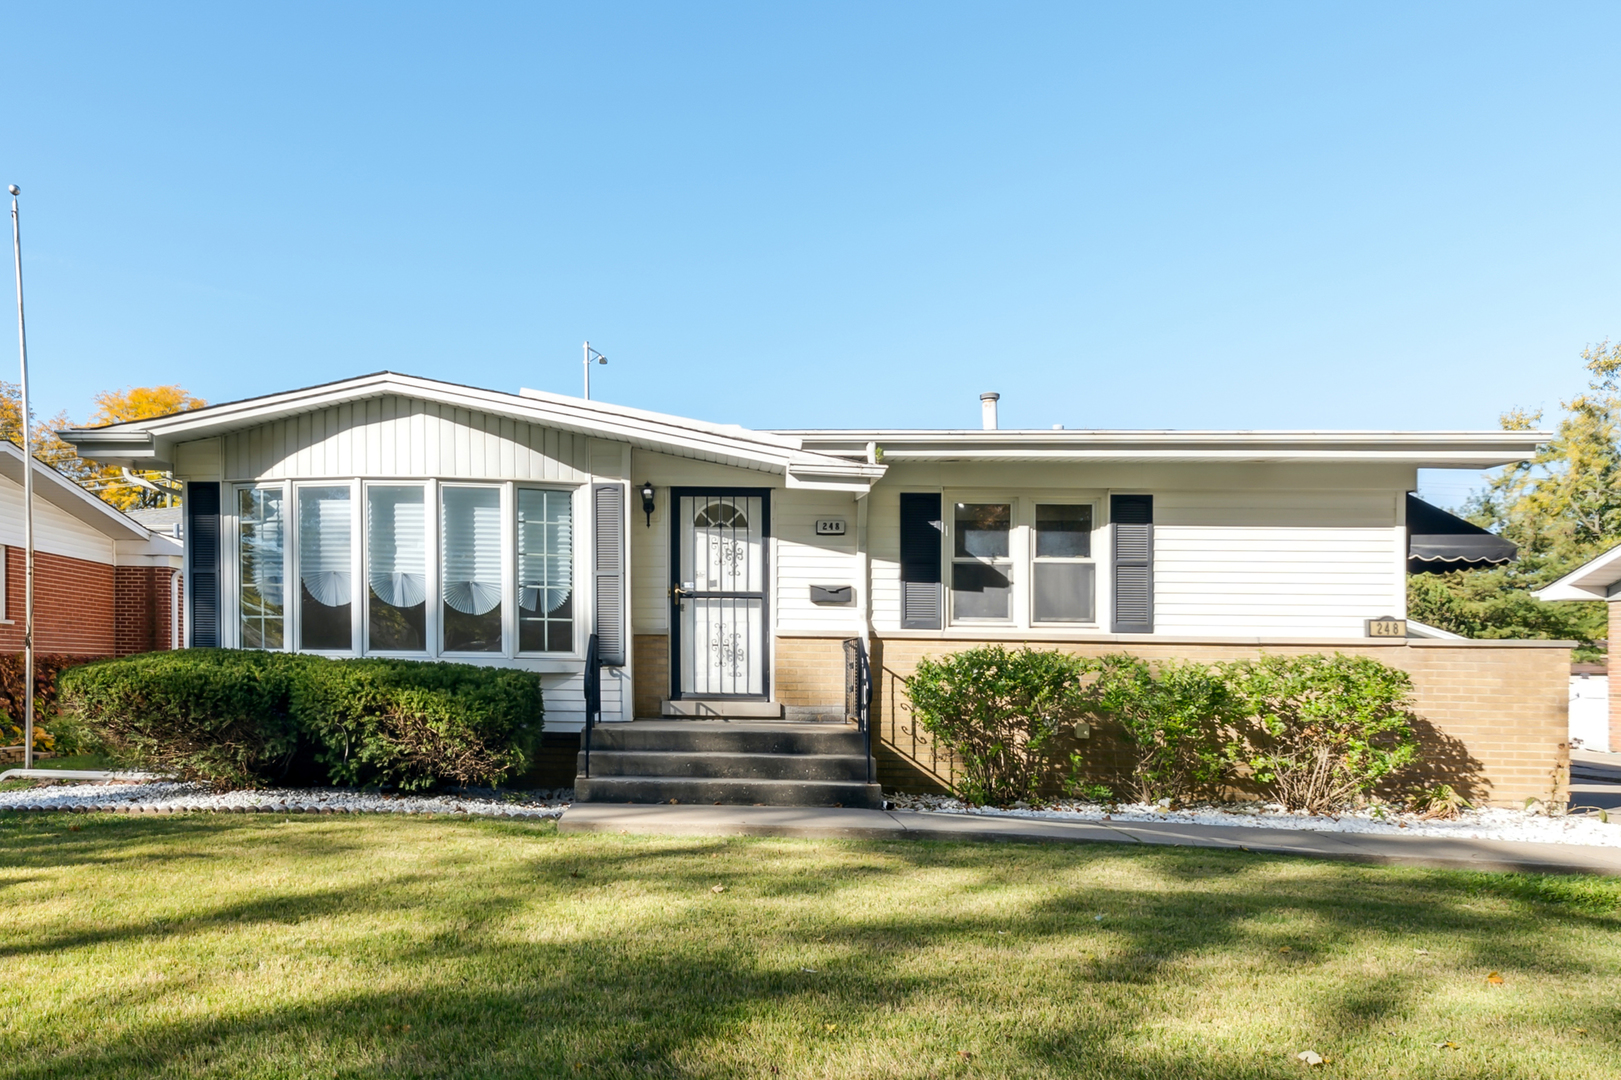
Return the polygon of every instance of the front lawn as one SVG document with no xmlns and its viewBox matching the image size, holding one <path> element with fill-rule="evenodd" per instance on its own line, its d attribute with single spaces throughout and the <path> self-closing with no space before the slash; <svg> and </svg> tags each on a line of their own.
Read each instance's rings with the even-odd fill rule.
<svg viewBox="0 0 1621 1080">
<path fill-rule="evenodd" d="M 480 820 L 202 815 L 161 819 L 0 815 L 0 1076 L 557 1077 L 1301 1077 L 1300 1050 L 1330 1058 L 1323 1075 L 1367 1077 L 1593 1077 L 1621 1075 L 1621 882 L 1363 867 L 1212 851 L 1123 847 L 558 836 L 554 826 Z"/>
</svg>

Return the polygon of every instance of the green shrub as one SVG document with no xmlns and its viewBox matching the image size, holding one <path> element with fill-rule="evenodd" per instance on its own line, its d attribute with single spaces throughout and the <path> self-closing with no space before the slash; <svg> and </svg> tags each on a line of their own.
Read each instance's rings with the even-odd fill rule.
<svg viewBox="0 0 1621 1080">
<path fill-rule="evenodd" d="M 64 700 L 102 737 L 112 757 L 133 766 L 163 771 L 222 787 L 249 786 L 283 776 L 299 746 L 299 730 L 288 705 L 295 673 L 316 658 L 266 652 L 196 649 L 101 661 L 63 671 L 59 680 Z"/>
<path fill-rule="evenodd" d="M 1223 667 L 1190 662 L 1162 661 L 1154 665 L 1131 655 L 1109 654 L 1090 663 L 1097 676 L 1087 688 L 1087 708 L 1119 721 L 1135 755 L 1131 782 L 1136 797 L 1145 803 L 1167 798 L 1183 802 L 1216 794 L 1227 767 L 1221 751 L 1224 724 L 1229 720 L 1234 700 Z"/>
<path fill-rule="evenodd" d="M 1062 727 L 1085 714 L 1084 660 L 1052 651 L 985 646 L 959 652 L 939 660 L 921 659 L 907 687 L 915 719 L 961 760 L 964 775 L 956 793 L 971 804 L 1002 804 L 1035 797 L 1058 763 L 1054 739 Z"/>
<path fill-rule="evenodd" d="M 98 662 L 62 673 L 63 697 L 119 761 L 225 787 L 250 786 L 287 779 L 296 762 L 325 782 L 386 784 L 414 790 L 447 781 L 495 783 L 522 770 L 540 733 L 542 713 L 539 676 L 511 669 L 387 659 L 333 660 L 315 656 L 254 651 L 186 650 Z"/>
<path fill-rule="evenodd" d="M 1263 789 L 1292 810 L 1320 813 L 1343 808 L 1401 767 L 1413 761 L 1417 752 L 1409 675 L 1369 657 L 1312 655 L 1275 656 L 1227 665 L 1228 679 L 1240 704 L 1241 722 L 1224 752 L 1229 761 L 1247 766 Z"/>
<path fill-rule="evenodd" d="M 448 780 L 463 784 L 492 784 L 523 771 L 540 736 L 543 716 L 539 680 L 532 672 L 458 664 L 370 658 L 332 662 L 313 667 L 294 687 L 293 710 L 319 747 L 315 755 L 335 784 L 384 784 L 415 791 Z"/>
</svg>

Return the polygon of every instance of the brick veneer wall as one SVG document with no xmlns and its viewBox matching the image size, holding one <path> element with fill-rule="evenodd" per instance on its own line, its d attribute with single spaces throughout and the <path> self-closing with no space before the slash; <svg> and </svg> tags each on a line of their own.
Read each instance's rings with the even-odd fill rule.
<svg viewBox="0 0 1621 1080">
<path fill-rule="evenodd" d="M 1569 768 L 1568 721 L 1569 649 L 1536 642 L 1414 642 L 1403 645 L 1276 646 L 1264 651 L 1285 654 L 1321 652 L 1371 655 L 1412 675 L 1417 710 L 1424 720 L 1420 735 L 1427 764 L 1403 775 L 1401 786 L 1449 782 L 1474 801 L 1517 806 L 1529 797 L 1560 803 L 1568 796 Z M 881 781 L 890 786 L 939 790 L 951 779 L 952 763 L 912 721 L 901 681 L 912 673 L 920 656 L 942 656 L 983 642 L 893 639 L 874 643 L 875 716 L 880 745 Z M 1123 651 L 1151 659 L 1227 660 L 1256 657 L 1260 647 L 1203 644 L 1032 644 L 1087 656 Z M 1117 785 L 1130 769 L 1129 750 L 1116 734 L 1103 729 L 1084 745 L 1099 778 Z"/>
<path fill-rule="evenodd" d="M 169 649 L 174 641 L 172 634 L 171 581 L 177 572 L 167 567 L 136 566 L 115 568 L 115 655 L 122 656 L 143 652 Z"/>
<path fill-rule="evenodd" d="M 665 635 L 633 635 L 633 685 L 632 690 L 634 713 L 637 718 L 659 717 L 670 686 L 669 659 L 669 638 Z"/>
<path fill-rule="evenodd" d="M 86 656 L 122 655 L 168 648 L 171 642 L 169 567 L 121 567 L 44 552 L 35 552 L 35 596 L 36 650 L 40 653 Z M 0 624 L 0 652 L 20 652 L 23 647 L 23 625 L 25 617 L 25 551 L 20 547 L 3 548 L 6 567 L 5 619 L 12 625 Z"/>
<path fill-rule="evenodd" d="M 40 653 L 106 656 L 115 652 L 115 569 L 110 565 L 43 552 L 35 552 L 35 648 Z M 5 617 L 12 625 L 0 625 L 0 652 L 22 651 L 25 601 L 25 551 L 19 547 L 5 547 L 6 575 Z"/>
<path fill-rule="evenodd" d="M 775 700 L 786 706 L 820 707 L 842 710 L 845 698 L 843 638 L 826 637 L 779 637 L 775 640 L 774 675 L 773 680 Z"/>
</svg>

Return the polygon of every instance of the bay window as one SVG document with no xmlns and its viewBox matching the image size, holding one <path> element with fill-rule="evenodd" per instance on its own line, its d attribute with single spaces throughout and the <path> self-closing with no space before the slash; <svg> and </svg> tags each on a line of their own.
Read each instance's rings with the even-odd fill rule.
<svg viewBox="0 0 1621 1080">
<path fill-rule="evenodd" d="M 572 585 L 573 552 L 571 495 L 565 492 L 525 488 L 517 491 L 517 548 L 519 652 L 567 652 L 573 650 L 573 623 L 574 595 Z"/>
<path fill-rule="evenodd" d="M 353 647 L 352 614 L 351 488 L 348 484 L 341 486 L 297 487 L 298 561 L 300 592 L 299 648 L 305 650 L 349 650 Z"/>
<path fill-rule="evenodd" d="M 427 648 L 427 570 L 425 504 L 424 488 L 420 485 L 372 485 L 367 488 L 366 558 L 368 567 L 366 648 L 375 651 L 425 652 Z"/>
<path fill-rule="evenodd" d="M 283 589 L 285 559 L 284 490 L 279 486 L 247 487 L 238 490 L 238 603 L 241 646 L 245 648 L 283 649 L 285 616 Z"/>
<path fill-rule="evenodd" d="M 441 588 L 443 603 L 442 651 L 447 652 L 502 652 L 502 590 L 501 493 L 499 488 L 446 486 L 441 491 Z"/>
<path fill-rule="evenodd" d="M 574 519 L 578 491 L 524 486 L 520 482 L 486 483 L 317 480 L 237 485 L 233 515 L 227 515 L 235 559 L 227 562 L 228 644 L 241 648 L 361 654 L 546 656 L 579 659 L 575 621 L 580 611 Z M 285 582 L 296 583 L 293 595 L 285 595 Z"/>
</svg>

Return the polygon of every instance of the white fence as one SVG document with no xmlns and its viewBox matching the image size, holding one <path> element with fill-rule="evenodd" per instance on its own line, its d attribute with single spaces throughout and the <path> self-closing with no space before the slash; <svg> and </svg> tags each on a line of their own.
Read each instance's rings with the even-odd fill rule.
<svg viewBox="0 0 1621 1080">
<path fill-rule="evenodd" d="M 1609 679 L 1603 674 L 1583 675 L 1573 674 L 1570 678 L 1569 717 L 1569 736 L 1573 748 L 1604 752 L 1611 751 L 1609 736 Z"/>
</svg>

